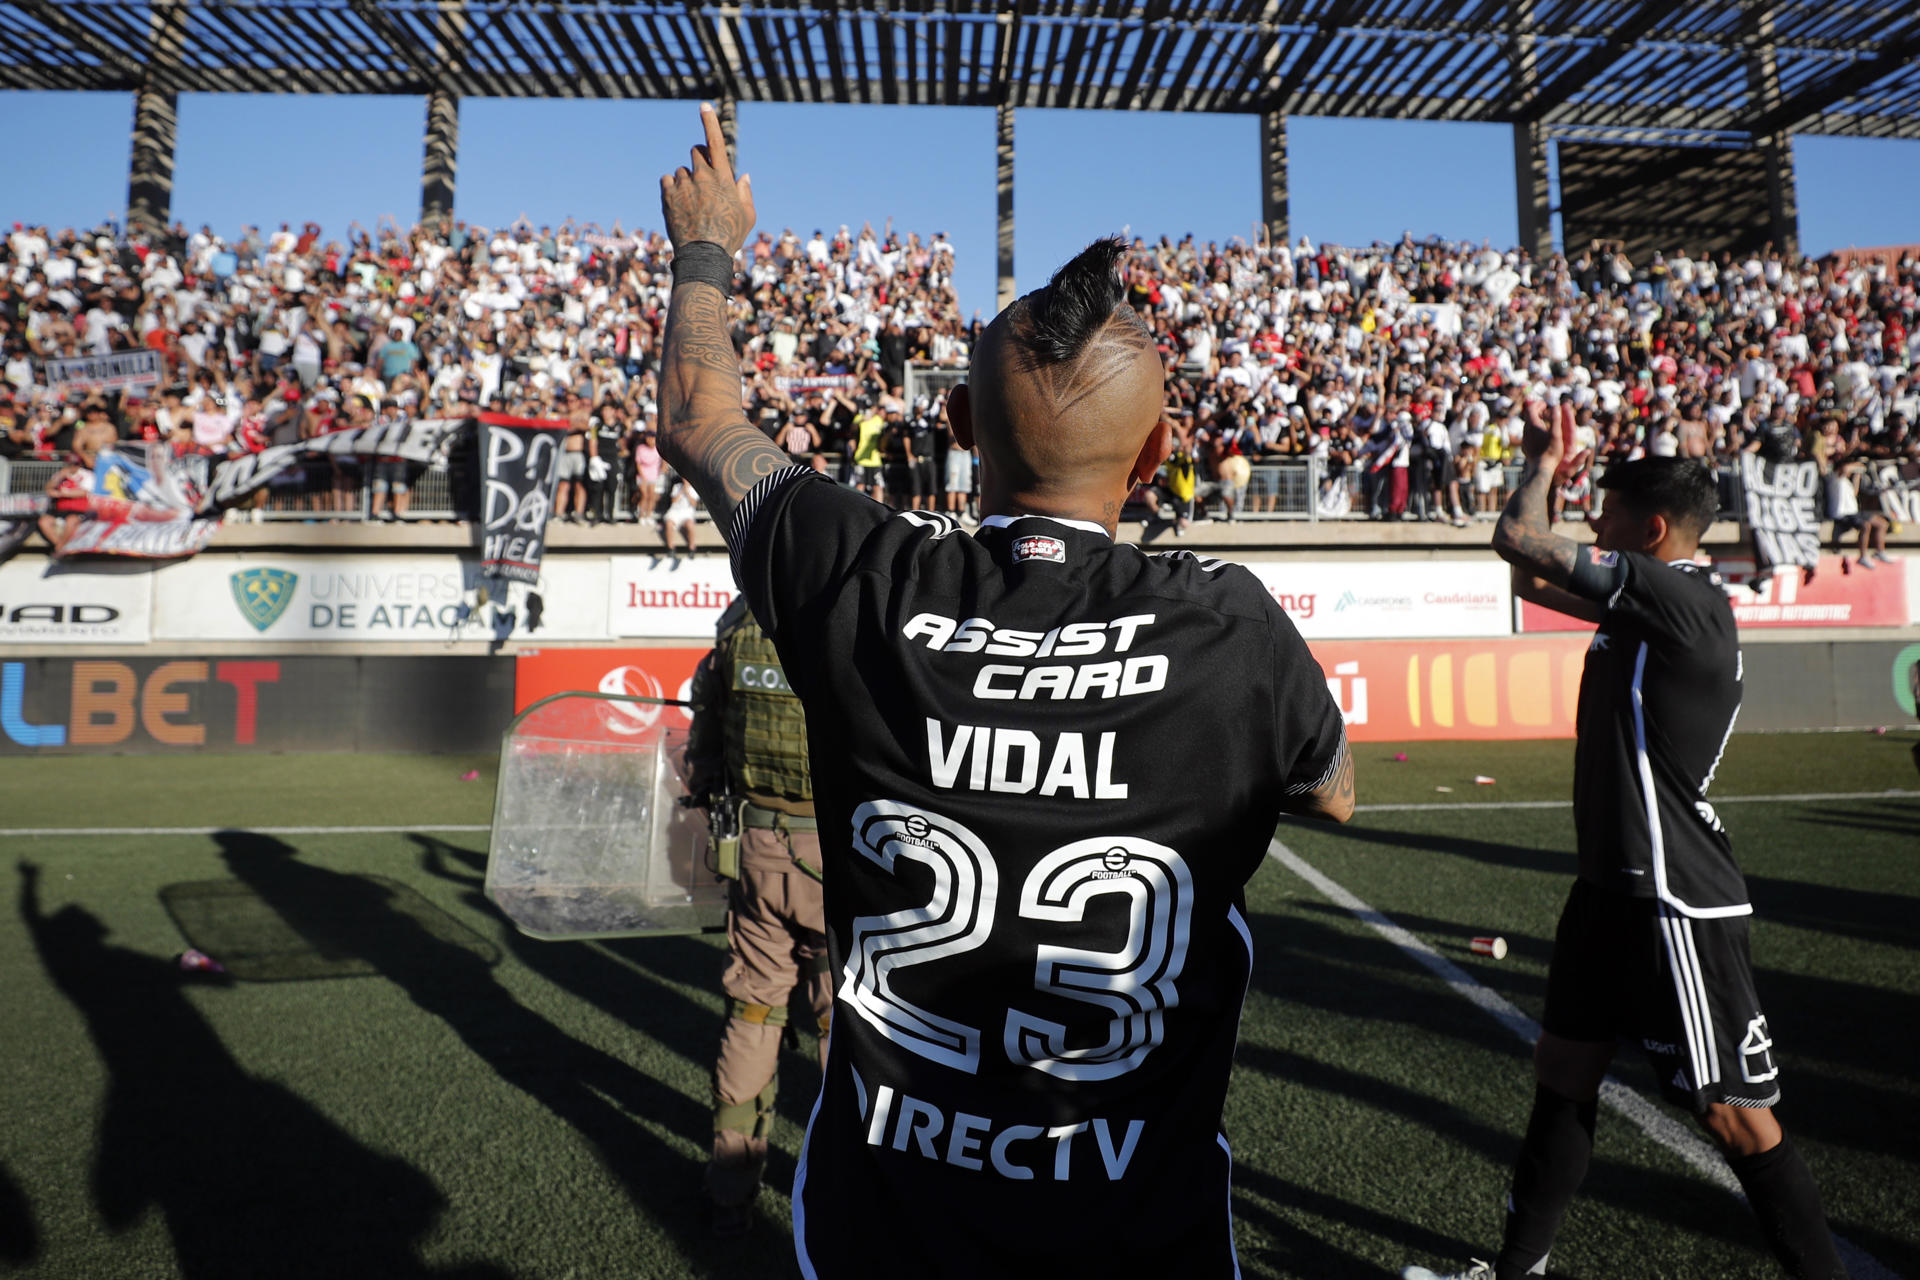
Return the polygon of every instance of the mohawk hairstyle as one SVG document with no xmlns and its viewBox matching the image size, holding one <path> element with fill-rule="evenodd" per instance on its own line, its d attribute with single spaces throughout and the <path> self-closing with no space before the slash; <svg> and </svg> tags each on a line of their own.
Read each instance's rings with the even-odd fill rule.
<svg viewBox="0 0 1920 1280">
<path fill-rule="evenodd" d="M 1098 239 L 1057 270 L 1047 285 L 1027 297 L 1014 331 L 1021 346 L 1025 348 L 1035 363 L 1043 366 L 1075 360 L 1125 302 L 1126 290 L 1117 268 L 1127 249 L 1125 241 L 1116 235 Z"/>
</svg>

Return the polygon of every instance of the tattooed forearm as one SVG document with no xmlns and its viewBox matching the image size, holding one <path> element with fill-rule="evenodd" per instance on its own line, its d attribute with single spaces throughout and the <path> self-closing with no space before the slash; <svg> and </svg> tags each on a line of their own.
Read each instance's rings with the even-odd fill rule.
<svg viewBox="0 0 1920 1280">
<path fill-rule="evenodd" d="M 664 460 L 695 485 L 716 525 L 724 532 L 736 505 L 762 477 L 791 463 L 791 458 L 748 422 L 743 414 L 739 365 L 728 328 L 724 296 L 716 286 L 689 282 L 673 290 L 663 347 L 661 371 L 662 409 L 658 446 Z"/>
<path fill-rule="evenodd" d="M 1497 523 L 1492 546 L 1503 559 L 1558 587 L 1567 585 L 1576 561 L 1578 543 L 1551 533 L 1547 503 L 1553 483 L 1553 474 L 1531 461 L 1526 465 L 1519 483 Z"/>
</svg>

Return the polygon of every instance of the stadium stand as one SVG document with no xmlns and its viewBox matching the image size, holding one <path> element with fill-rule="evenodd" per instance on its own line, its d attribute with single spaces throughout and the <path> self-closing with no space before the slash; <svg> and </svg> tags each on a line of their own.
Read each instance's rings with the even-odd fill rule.
<svg viewBox="0 0 1920 1280">
<path fill-rule="evenodd" d="M 1920 266 L 1912 252 L 1794 260 L 1775 253 L 1691 257 L 1676 250 L 1637 263 L 1598 243 L 1539 263 L 1520 251 L 1414 239 L 1365 247 L 1194 240 L 1132 241 L 1128 295 L 1157 335 L 1167 366 L 1176 460 L 1128 514 L 1185 526 L 1190 518 L 1490 520 L 1513 474 L 1523 399 L 1573 400 L 1594 468 L 1647 453 L 1698 456 L 1720 466 L 1734 507 L 1737 454 L 1812 458 L 1844 485 L 1872 484 L 1855 459 L 1919 466 Z M 558 517 L 587 522 L 655 517 L 675 487 L 652 448 L 658 345 L 672 257 L 662 235 L 574 226 L 404 228 L 386 220 L 329 240 L 315 224 L 223 238 L 205 227 L 148 237 L 105 226 L 81 233 L 15 224 L 0 249 L 0 491 L 37 491 L 61 482 L 116 439 L 166 439 L 179 452 L 240 452 L 394 416 L 463 415 L 481 409 L 573 421 Z M 939 417 L 944 388 L 962 377 L 974 329 L 959 316 L 947 238 L 900 233 L 884 228 L 760 232 L 743 255 L 734 329 L 748 380 L 746 412 L 791 451 L 900 505 L 952 505 L 950 446 Z M 229 519 L 454 520 L 470 514 L 467 478 L 438 468 L 411 475 L 315 463 Z M 46 382 L 47 359 L 156 351 L 164 371 L 152 395 L 53 390 Z M 1591 471 L 1562 491 L 1572 511 L 1589 502 Z"/>
</svg>

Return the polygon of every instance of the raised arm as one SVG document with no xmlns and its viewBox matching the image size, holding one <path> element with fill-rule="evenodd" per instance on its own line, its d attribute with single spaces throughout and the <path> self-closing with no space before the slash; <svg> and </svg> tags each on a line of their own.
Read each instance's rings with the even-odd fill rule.
<svg viewBox="0 0 1920 1280">
<path fill-rule="evenodd" d="M 1551 532 L 1548 503 L 1550 493 L 1567 455 L 1573 428 L 1573 414 L 1570 402 L 1554 411 L 1534 400 L 1526 404 L 1527 425 L 1521 447 L 1526 460 L 1520 481 L 1496 525 L 1491 546 L 1500 557 L 1521 572 L 1554 587 L 1565 587 L 1569 581 L 1580 544 Z"/>
<path fill-rule="evenodd" d="M 735 507 L 761 478 L 793 461 L 744 418 L 739 363 L 729 331 L 724 286 L 679 270 L 683 253 L 690 264 L 713 253 L 697 245 L 717 246 L 730 264 L 756 218 L 748 178 L 734 179 L 717 116 L 710 105 L 702 104 L 701 115 L 707 142 L 692 149 L 689 165 L 662 179 L 662 209 L 677 261 L 663 347 L 660 376 L 663 407 L 657 445 L 664 460 L 694 485 L 724 537 Z"/>
</svg>

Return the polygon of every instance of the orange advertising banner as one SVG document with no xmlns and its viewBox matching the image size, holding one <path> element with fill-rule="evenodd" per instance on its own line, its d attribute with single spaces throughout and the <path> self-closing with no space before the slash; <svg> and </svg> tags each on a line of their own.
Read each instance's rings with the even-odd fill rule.
<svg viewBox="0 0 1920 1280">
<path fill-rule="evenodd" d="M 684 701 L 689 699 L 692 674 L 708 648 L 562 648 L 522 651 L 516 659 L 515 713 L 546 697 L 564 692 L 595 692 Z M 644 718 L 649 724 L 658 717 L 658 709 L 640 709 L 628 704 L 614 704 L 609 715 Z M 673 720 L 684 725 L 692 719 L 683 709 L 672 710 Z"/>
<path fill-rule="evenodd" d="M 1352 741 L 1565 738 L 1574 736 L 1579 684 L 1588 640 L 1585 635 L 1545 634 L 1537 636 L 1439 641 L 1314 641 L 1309 646 L 1345 719 Z M 584 691 L 686 700 L 693 672 L 705 648 L 554 649 L 522 652 L 517 660 L 515 706 L 518 711 L 553 693 Z M 683 721 L 689 718 L 677 709 L 671 715 Z"/>
<path fill-rule="evenodd" d="M 1445 641 L 1315 641 L 1309 647 L 1325 673 L 1353 741 L 1566 738 L 1574 736 L 1580 680 L 1589 638 L 1578 635 L 1542 635 L 1512 638 Z"/>
</svg>

